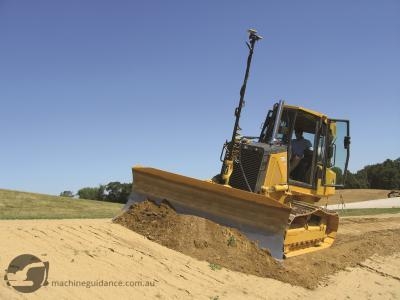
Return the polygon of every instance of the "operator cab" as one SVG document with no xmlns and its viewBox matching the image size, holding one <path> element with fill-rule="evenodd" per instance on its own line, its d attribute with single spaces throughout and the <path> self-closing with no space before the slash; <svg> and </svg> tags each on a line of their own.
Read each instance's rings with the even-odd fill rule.
<svg viewBox="0 0 400 300">
<path fill-rule="evenodd" d="M 264 143 L 286 146 L 287 152 L 287 164 L 288 184 L 316 189 L 319 182 L 326 186 L 343 186 L 349 157 L 349 146 L 350 142 L 349 133 L 349 122 L 346 120 L 337 120 L 329 119 L 324 115 L 301 107 L 285 105 L 283 101 L 275 104 L 273 109 L 268 113 L 259 138 L 259 142 Z"/>
</svg>

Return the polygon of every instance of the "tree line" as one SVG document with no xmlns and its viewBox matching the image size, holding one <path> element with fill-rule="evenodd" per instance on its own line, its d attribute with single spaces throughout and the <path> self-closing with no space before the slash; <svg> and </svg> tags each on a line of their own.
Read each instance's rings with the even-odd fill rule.
<svg viewBox="0 0 400 300">
<path fill-rule="evenodd" d="M 71 191 L 63 191 L 59 196 L 68 197 L 77 197 L 80 199 L 84 199 L 104 201 L 111 202 L 122 203 L 126 203 L 131 192 L 132 187 L 132 183 L 121 183 L 116 181 L 114 182 L 110 182 L 105 185 L 100 185 L 97 187 L 86 187 L 82 188 L 75 194 Z"/>
<path fill-rule="evenodd" d="M 366 166 L 362 169 L 353 174 L 349 170 L 346 174 L 346 179 L 345 188 L 360 189 L 381 189 L 396 190 L 400 190 L 400 158 L 398 158 L 394 160 L 387 159 L 383 163 L 379 163 Z"/>
</svg>

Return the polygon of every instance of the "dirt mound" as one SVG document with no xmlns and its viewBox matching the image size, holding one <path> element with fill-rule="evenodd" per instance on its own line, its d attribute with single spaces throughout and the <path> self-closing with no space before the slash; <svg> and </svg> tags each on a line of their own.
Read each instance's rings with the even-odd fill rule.
<svg viewBox="0 0 400 300">
<path fill-rule="evenodd" d="M 320 284 L 324 285 L 325 280 L 327 276 L 332 275 L 336 272 L 351 267 L 359 266 L 368 258 L 375 254 L 383 256 L 387 256 L 399 251 L 400 243 L 400 229 L 388 229 L 390 230 L 374 231 L 358 235 L 339 235 L 332 247 L 325 250 L 295 257 L 285 260 L 284 264 L 285 268 L 290 273 L 289 278 L 282 280 L 290 283 L 303 286 L 309 288 L 315 288 Z"/>
<path fill-rule="evenodd" d="M 340 270 L 355 266 L 374 254 L 387 255 L 397 252 L 400 247 L 400 229 L 380 231 L 374 231 L 359 235 L 339 235 L 334 245 L 329 249 L 291 258 L 281 262 L 277 261 L 271 257 L 268 251 L 260 248 L 237 230 L 221 226 L 209 220 L 189 215 L 179 215 L 164 202 L 160 206 L 148 201 L 134 205 L 126 212 L 113 221 L 143 235 L 149 239 L 170 248 L 201 260 L 209 261 L 211 269 L 217 269 L 221 266 L 232 270 L 264 277 L 272 278 L 295 285 L 301 286 L 312 289 L 323 283 L 327 277 Z"/>
<path fill-rule="evenodd" d="M 209 220 L 189 215 L 179 215 L 171 208 L 167 204 L 163 203 L 159 206 L 149 201 L 146 201 L 135 205 L 129 210 L 122 215 L 116 218 L 114 222 L 118 223 L 145 236 L 149 239 L 165 246 L 201 260 L 209 261 L 212 268 L 217 268 L 221 266 L 237 271 L 262 276 L 271 275 L 277 271 L 280 267 L 279 262 L 272 258 L 268 251 L 260 248 L 237 230 L 219 225 Z"/>
</svg>

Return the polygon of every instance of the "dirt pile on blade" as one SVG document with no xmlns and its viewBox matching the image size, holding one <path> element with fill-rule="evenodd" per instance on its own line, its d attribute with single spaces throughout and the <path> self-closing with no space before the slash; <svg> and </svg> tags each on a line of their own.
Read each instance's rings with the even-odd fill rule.
<svg viewBox="0 0 400 300">
<path fill-rule="evenodd" d="M 145 201 L 138 204 L 133 205 L 131 209 L 115 219 L 114 222 L 118 223 L 128 228 L 145 236 L 149 239 L 165 246 L 201 260 L 210 261 L 210 266 L 215 267 L 222 266 L 233 270 L 260 276 L 264 276 L 277 272 L 280 266 L 278 262 L 272 258 L 267 250 L 261 249 L 253 242 L 247 239 L 247 237 L 234 229 L 221 226 L 209 220 L 194 216 L 177 214 L 171 207 L 164 203 L 159 206 L 149 201 Z"/>
<path fill-rule="evenodd" d="M 195 258 L 209 262 L 212 269 L 216 269 L 220 266 L 236 271 L 274 279 L 311 289 L 325 283 L 329 276 L 338 271 L 351 267 L 359 266 L 363 261 L 374 254 L 383 255 L 389 255 L 396 252 L 400 249 L 400 229 L 378 231 L 379 219 L 375 220 L 371 224 L 373 231 L 360 234 L 339 234 L 335 243 L 331 248 L 316 252 L 287 259 L 282 262 L 277 261 L 271 257 L 268 251 L 260 248 L 237 230 L 219 225 L 209 220 L 193 216 L 177 214 L 173 209 L 166 204 L 157 205 L 149 201 L 145 201 L 134 205 L 126 212 L 114 219 L 115 222 L 143 235 L 151 240 Z M 357 225 L 363 226 L 363 219 L 354 219 L 352 222 Z M 341 221 L 346 223 L 351 221 Z"/>
</svg>

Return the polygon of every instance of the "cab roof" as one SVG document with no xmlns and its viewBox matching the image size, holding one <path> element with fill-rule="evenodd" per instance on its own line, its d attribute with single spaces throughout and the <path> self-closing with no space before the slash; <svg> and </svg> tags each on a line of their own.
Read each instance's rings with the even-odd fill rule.
<svg viewBox="0 0 400 300">
<path fill-rule="evenodd" d="M 285 104 L 284 107 L 284 108 L 288 108 L 290 109 L 302 111 L 309 114 L 314 115 L 316 117 L 323 119 L 327 119 L 327 117 L 326 115 L 319 112 L 315 111 L 302 107 L 298 106 L 290 105 Z"/>
</svg>

